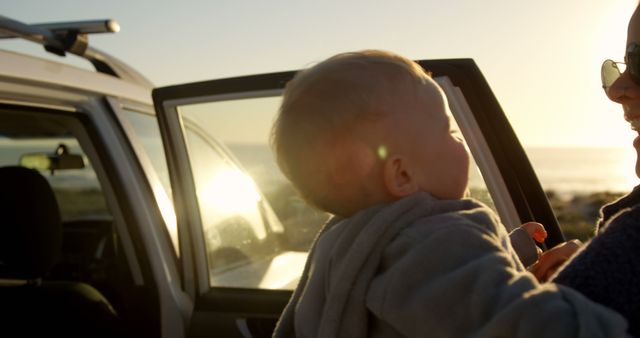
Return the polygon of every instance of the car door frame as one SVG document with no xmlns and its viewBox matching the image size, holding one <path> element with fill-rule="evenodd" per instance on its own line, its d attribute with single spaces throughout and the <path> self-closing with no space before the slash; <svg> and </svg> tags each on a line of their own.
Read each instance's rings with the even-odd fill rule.
<svg viewBox="0 0 640 338">
<path fill-rule="evenodd" d="M 223 288 L 211 288 L 208 284 L 207 267 L 204 240 L 198 229 L 202 229 L 193 177 L 191 173 L 186 145 L 182 134 L 183 124 L 176 108 L 181 104 L 208 102 L 212 98 L 219 100 L 272 96 L 281 92 L 288 81 L 295 75 L 295 71 L 288 71 L 191 83 L 153 89 L 152 95 L 165 147 L 173 190 L 181 251 L 182 280 L 185 291 L 194 299 L 194 308 L 190 321 L 189 336 L 198 336 L 213 332 L 244 337 L 255 335 L 256 327 L 265 326 L 264 332 L 257 334 L 266 336 L 291 295 L 291 291 Z M 480 131 L 484 137 L 517 214 L 521 222 L 536 221 L 545 224 L 548 233 L 547 246 L 551 246 L 564 240 L 563 236 L 549 202 L 521 145 L 508 120 L 480 70 L 472 59 L 419 60 L 421 66 L 431 72 L 433 77 L 448 77 L 452 84 L 461 90 Z"/>
</svg>

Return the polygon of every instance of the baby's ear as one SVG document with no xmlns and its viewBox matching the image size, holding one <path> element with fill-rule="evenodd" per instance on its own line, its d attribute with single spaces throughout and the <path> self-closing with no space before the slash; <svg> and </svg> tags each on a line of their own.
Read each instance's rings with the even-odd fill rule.
<svg viewBox="0 0 640 338">
<path fill-rule="evenodd" d="M 384 179 L 386 188 L 389 194 L 398 198 L 407 196 L 416 192 L 418 187 L 412 172 L 409 167 L 409 163 L 405 157 L 397 155 L 389 156 L 385 161 L 383 171 Z"/>
</svg>

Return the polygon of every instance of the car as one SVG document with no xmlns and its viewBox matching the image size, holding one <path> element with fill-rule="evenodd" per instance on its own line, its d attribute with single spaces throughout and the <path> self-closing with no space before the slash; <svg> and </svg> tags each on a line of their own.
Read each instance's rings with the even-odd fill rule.
<svg viewBox="0 0 640 338">
<path fill-rule="evenodd" d="M 139 337 L 269 337 L 297 282 L 316 232 L 331 215 L 313 209 L 297 196 L 288 181 L 279 173 L 268 146 L 269 130 L 285 85 L 296 73 L 292 71 L 220 79 L 158 88 L 131 67 L 87 44 L 90 34 L 117 31 L 117 24 L 112 20 L 30 25 L 0 16 L 0 38 L 22 38 L 42 45 L 50 53 L 80 57 L 90 61 L 96 70 L 83 69 L 57 61 L 0 49 L 0 178 L 15 188 L 4 209 L 3 236 L 0 242 L 0 294 L 4 326 L 24 320 L 12 310 L 24 307 L 30 324 L 20 330 L 39 329 L 39 317 L 28 311 L 41 307 L 44 316 L 66 312 L 71 298 L 32 296 L 34 289 L 51 290 L 50 285 L 81 285 L 107 305 L 122 334 Z M 474 162 L 470 186 L 472 195 L 490 205 L 509 229 L 531 220 L 544 223 L 549 234 L 545 246 L 552 246 L 565 240 L 553 211 L 522 146 L 476 63 L 471 59 L 419 60 L 445 91 L 453 117 L 467 143 Z M 26 259 L 12 260 L 20 246 L 20 255 L 46 259 L 38 271 L 18 274 L 15 265 L 24 264 Z M 71 314 L 55 320 L 68 320 L 61 332 L 84 324 Z M 98 327 L 112 323 L 84 325 L 86 336 L 98 336 Z M 43 177 L 46 187 L 34 191 L 30 180 L 37 182 Z M 19 234 L 21 225 L 30 232 Z M 53 203 L 43 197 L 51 193 Z M 48 249 L 43 254 L 33 247 Z M 37 202 L 30 197 L 44 198 Z"/>
</svg>

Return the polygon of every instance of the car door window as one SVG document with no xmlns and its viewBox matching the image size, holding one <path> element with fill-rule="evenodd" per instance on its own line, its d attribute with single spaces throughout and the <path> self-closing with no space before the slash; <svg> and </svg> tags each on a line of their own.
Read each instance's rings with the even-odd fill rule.
<svg viewBox="0 0 640 338">
<path fill-rule="evenodd" d="M 182 106 L 180 110 L 182 116 L 196 121 L 227 148 L 246 170 L 270 204 L 284 227 L 287 244 L 293 249 L 306 251 L 323 223 L 329 218 L 329 214 L 316 210 L 305 203 L 297 194 L 290 183 L 279 170 L 269 146 L 270 129 L 281 99 L 279 95 L 274 97 L 249 98 L 211 102 L 186 106 Z"/>
<path fill-rule="evenodd" d="M 250 271 L 257 268 L 256 262 L 277 252 L 279 247 L 272 236 L 267 236 L 272 230 L 262 216 L 260 208 L 262 198 L 251 178 L 236 166 L 219 148 L 192 129 L 187 128 L 186 135 L 191 164 L 197 190 L 197 194 L 201 215 L 210 276 L 211 286 L 248 287 L 259 287 L 262 275 L 257 271 Z"/>
<path fill-rule="evenodd" d="M 180 107 L 181 115 L 195 121 L 228 147 L 233 154 L 243 165 L 265 195 L 284 225 L 290 242 L 294 243 L 297 248 L 307 250 L 320 227 L 330 215 L 319 211 L 306 204 L 297 194 L 290 183 L 279 170 L 269 144 L 270 130 L 281 100 L 280 96 L 251 98 L 203 103 Z M 495 209 L 493 201 L 481 173 L 472 157 L 469 188 L 470 196 L 481 200 Z M 455 118 L 452 118 L 452 128 L 460 130 Z"/>
<path fill-rule="evenodd" d="M 155 116 L 132 110 L 123 109 L 124 115 L 134 129 L 137 139 L 144 149 L 148 158 L 151 162 L 159 179 L 168 195 L 171 196 L 171 187 L 166 159 L 158 124 Z"/>
<path fill-rule="evenodd" d="M 175 212 L 174 206 L 171 197 L 172 190 L 167 162 L 157 119 L 154 115 L 131 109 L 125 108 L 116 108 L 120 105 L 114 105 L 116 111 L 122 113 L 117 115 L 122 117 L 125 130 L 131 129 L 130 138 L 136 141 L 131 143 L 140 160 L 147 160 L 148 166 L 143 165 L 152 186 L 157 203 L 161 212 L 176 255 L 180 255 L 179 243 Z"/>
<path fill-rule="evenodd" d="M 11 166 L 20 165 L 38 169 L 47 180 L 54 191 L 63 221 L 74 221 L 84 219 L 110 219 L 111 215 L 108 211 L 104 196 L 96 175 L 74 137 L 70 136 L 55 137 L 45 136 L 40 137 L 36 136 L 27 138 L 18 137 L 6 139 L 0 139 L 0 153 L 4 153 L 0 158 L 0 166 Z M 37 154 L 54 154 L 61 146 L 66 148 L 69 152 L 84 159 L 86 165 L 82 168 L 59 170 L 49 170 L 41 168 L 35 163 L 29 161 L 27 157 Z M 16 156 L 8 156 L 12 152 Z"/>
<path fill-rule="evenodd" d="M 307 251 L 321 226 L 331 216 L 309 206 L 298 196 L 290 182 L 279 171 L 269 146 L 270 128 L 281 100 L 279 96 L 225 100 L 182 106 L 178 110 L 186 126 L 186 139 L 202 217 L 204 237 L 208 254 L 212 286 L 255 287 L 259 285 L 257 278 L 267 277 L 258 271 L 265 268 L 265 263 L 256 264 L 258 257 L 275 257 L 287 250 Z M 493 208 L 494 204 L 478 168 L 474 164 L 470 172 L 470 192 L 472 196 L 482 200 Z M 279 234 L 262 221 L 258 207 L 261 200 L 260 190 L 282 223 L 283 233 Z M 221 148 L 227 148 L 246 170 L 246 174 L 234 166 L 230 159 L 225 159 Z M 214 135 L 221 144 L 217 146 L 203 137 L 204 133 Z M 228 272 L 232 267 L 238 269 L 243 264 L 254 272 Z M 203 130 L 201 136 L 188 126 L 191 122 Z M 297 266 L 289 266 L 298 275 L 302 267 L 301 261 L 297 261 Z M 281 242 L 267 235 L 269 231 L 279 235 Z M 221 272 L 238 277 L 234 280 L 224 276 Z M 258 183 L 256 189 L 252 182 Z M 291 287 L 296 283 L 287 283 Z"/>
<path fill-rule="evenodd" d="M 18 123 L 32 124 L 36 126 L 37 117 L 11 120 L 0 128 L 0 166 L 24 166 L 38 170 L 48 181 L 55 195 L 63 222 L 68 222 L 89 219 L 110 220 L 112 216 L 108 209 L 101 186 L 91 164 L 81 148 L 77 139 L 69 130 L 37 130 L 35 126 L 30 129 Z M 72 156 L 82 160 L 76 165 L 70 166 L 63 164 L 62 156 Z M 61 164 L 54 164 L 57 160 Z M 44 122 L 39 123 L 46 126 Z"/>
<path fill-rule="evenodd" d="M 223 286 L 264 289 L 290 289 L 295 286 L 304 265 L 304 258 L 317 232 L 331 215 L 311 208 L 298 196 L 289 182 L 279 171 L 269 147 L 270 130 L 280 104 L 283 86 L 296 72 L 283 72 L 210 81 L 156 89 L 153 93 L 163 138 L 168 142 L 169 161 L 175 199 L 184 200 L 178 220 L 180 230 L 189 231 L 194 249 L 194 270 L 208 269 L 207 280 L 201 280 L 202 273 L 195 276 L 199 289 L 211 295 L 222 295 L 210 286 Z M 561 242 L 562 236 L 552 211 L 524 152 L 493 94 L 473 60 L 421 60 L 421 65 L 432 72 L 448 98 L 451 114 L 467 143 L 473 159 L 469 188 L 471 196 L 481 200 L 494 209 L 507 227 L 512 228 L 527 221 L 536 220 L 548 225 L 550 244 Z M 214 165 L 214 161 L 238 164 L 238 170 L 250 176 L 262 198 L 248 198 L 255 205 L 257 199 L 262 219 L 271 208 L 279 221 L 261 223 L 248 215 L 231 220 L 237 229 L 227 238 L 209 230 L 225 223 L 222 209 L 227 199 L 219 197 L 218 203 L 205 186 L 212 185 L 216 171 L 223 171 L 224 165 Z M 210 253 L 218 248 L 239 247 L 240 236 L 244 242 L 255 244 L 261 259 L 253 259 L 249 251 L 238 256 L 249 264 L 237 264 L 231 260 L 219 260 Z M 271 244 L 274 251 L 262 251 L 261 240 Z M 278 276 L 281 280 L 271 283 L 264 283 L 271 276 Z M 254 282 L 246 284 L 244 274 L 251 275 Z M 232 278 L 222 278 L 217 275 L 223 271 Z M 190 134 L 195 130 L 197 138 Z M 220 186 L 215 191 L 224 191 Z M 206 145 L 211 149 L 203 151 Z"/>
<path fill-rule="evenodd" d="M 51 268 L 42 277 L 47 280 L 83 282 L 93 286 L 106 295 L 117 310 L 127 312 L 121 306 L 120 295 L 110 292 L 125 287 L 118 277 L 125 277 L 124 260 L 121 241 L 124 235 L 116 231 L 113 209 L 107 202 L 105 178 L 99 179 L 97 169 L 87 154 L 92 148 L 84 125 L 77 115 L 64 112 L 31 112 L 19 109 L 0 110 L 0 167 L 24 167 L 36 170 L 47 181 L 53 192 L 60 215 L 59 228 L 55 218 L 47 219 L 37 226 L 26 228 L 31 233 L 40 234 L 42 225 L 52 227 L 44 232 L 51 238 L 35 240 L 27 245 L 47 245 L 45 252 L 54 255 Z M 49 210 L 27 205 L 16 205 L 22 212 Z M 15 182 L 28 192 L 42 192 L 26 182 Z M 34 198 L 33 203 L 43 203 L 48 199 Z M 47 217 L 53 217 L 53 212 L 46 212 Z M 3 225 L 17 226 L 13 223 Z"/>
<path fill-rule="evenodd" d="M 503 224 L 510 230 L 518 226 L 522 223 L 509 192 L 505 181 L 493 155 L 485 135 L 482 132 L 475 117 L 468 104 L 467 100 L 461 90 L 451 82 L 450 77 L 435 77 L 436 82 L 440 85 L 447 98 L 449 109 L 452 115 L 451 123 L 453 128 L 459 131 L 459 135 L 464 139 L 470 154 L 469 191 L 470 197 L 478 199 L 494 210 L 500 217 Z"/>
</svg>

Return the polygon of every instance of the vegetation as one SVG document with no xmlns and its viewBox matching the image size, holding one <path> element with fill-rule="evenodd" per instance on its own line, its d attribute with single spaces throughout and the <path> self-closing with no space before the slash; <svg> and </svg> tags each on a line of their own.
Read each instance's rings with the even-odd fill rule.
<svg viewBox="0 0 640 338">
<path fill-rule="evenodd" d="M 595 225 L 599 217 L 599 210 L 604 205 L 614 201 L 622 196 L 622 193 L 602 192 L 587 193 L 568 195 L 562 195 L 558 194 L 553 191 L 547 191 L 547 196 L 558 220 L 566 239 L 578 239 L 584 242 L 591 238 L 595 233 Z"/>
<path fill-rule="evenodd" d="M 552 191 L 547 191 L 547 196 L 557 218 L 566 239 L 578 239 L 584 242 L 590 239 L 595 234 L 595 225 L 599 217 L 599 211 L 602 206 L 619 198 L 624 194 L 609 192 L 580 193 L 568 195 L 562 195 Z M 307 248 L 324 222 L 328 219 L 329 215 L 312 208 L 301 200 L 291 186 L 285 184 L 270 192 L 266 196 L 285 227 L 290 242 L 296 247 L 303 250 Z M 472 190 L 470 195 L 493 208 L 493 202 L 486 190 Z"/>
<path fill-rule="evenodd" d="M 285 235 L 291 250 L 307 251 L 309 247 L 324 223 L 329 219 L 330 214 L 311 207 L 299 197 L 291 184 L 281 184 L 278 188 L 271 191 L 265 191 L 265 197 L 269 202 L 283 225 L 285 230 Z"/>
</svg>

